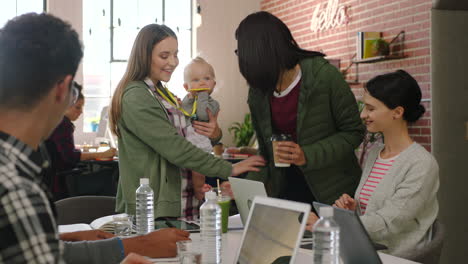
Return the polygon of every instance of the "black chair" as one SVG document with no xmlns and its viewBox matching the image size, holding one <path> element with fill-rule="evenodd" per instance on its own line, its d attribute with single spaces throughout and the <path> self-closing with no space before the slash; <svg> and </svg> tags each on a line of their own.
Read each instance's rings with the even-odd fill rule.
<svg viewBox="0 0 468 264">
<path fill-rule="evenodd" d="M 44 173 L 44 181 L 51 191 L 53 191 L 53 184 L 58 181 L 64 192 L 56 193 L 53 192 L 54 200 L 58 200 L 69 197 L 87 195 L 116 196 L 116 183 L 118 179 L 118 163 L 102 164 L 98 162 L 94 165 L 89 165 L 91 161 L 87 163 L 83 162 L 78 163 L 77 167 L 70 170 L 58 171 L 54 164 L 58 157 L 57 149 L 54 142 L 47 140 L 45 143 L 51 165 Z"/>
<path fill-rule="evenodd" d="M 423 248 L 416 250 L 406 257 L 408 259 L 419 263 L 428 264 L 438 264 L 443 246 L 443 242 L 445 234 L 445 229 L 443 225 L 440 221 L 436 219 L 433 225 L 432 236 L 432 240 Z"/>
<path fill-rule="evenodd" d="M 114 196 L 116 193 L 114 179 L 114 169 L 110 168 L 102 168 L 95 171 L 86 171 L 82 169 L 77 170 L 77 172 L 73 171 L 74 170 L 61 173 L 58 173 L 59 177 L 64 177 L 69 197 L 88 195 L 110 196 Z"/>
<path fill-rule="evenodd" d="M 115 197 L 105 196 L 79 196 L 75 197 L 72 197 L 60 200 L 55 203 L 56 208 L 58 216 L 58 224 L 61 225 L 81 223 L 89 224 L 94 220 L 100 217 L 116 214 L 115 209 L 116 200 Z"/>
</svg>

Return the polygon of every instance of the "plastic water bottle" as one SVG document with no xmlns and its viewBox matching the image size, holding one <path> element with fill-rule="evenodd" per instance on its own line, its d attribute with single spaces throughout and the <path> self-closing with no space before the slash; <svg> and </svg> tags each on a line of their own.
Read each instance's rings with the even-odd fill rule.
<svg viewBox="0 0 468 264">
<path fill-rule="evenodd" d="M 333 219 L 333 207 L 320 207 L 320 218 L 313 227 L 313 245 L 314 254 L 313 264 L 340 264 L 339 249 L 339 227 Z"/>
<path fill-rule="evenodd" d="M 139 187 L 136 191 L 136 231 L 138 235 L 148 234 L 154 230 L 154 206 L 153 201 L 154 197 L 154 193 L 149 184 L 149 178 L 141 178 Z"/>
<path fill-rule="evenodd" d="M 217 197 L 215 192 L 212 191 L 205 193 L 206 200 L 200 208 L 200 223 L 202 250 L 202 264 L 217 264 L 221 263 L 221 244 L 222 240 L 221 233 L 221 209 L 217 202 Z"/>
</svg>

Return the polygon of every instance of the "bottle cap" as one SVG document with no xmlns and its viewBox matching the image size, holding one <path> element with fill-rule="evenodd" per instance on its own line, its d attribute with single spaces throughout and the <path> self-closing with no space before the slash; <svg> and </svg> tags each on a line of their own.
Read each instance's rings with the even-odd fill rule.
<svg viewBox="0 0 468 264">
<path fill-rule="evenodd" d="M 322 206 L 324 207 L 320 207 L 320 212 L 319 212 L 321 217 L 332 217 L 334 214 L 333 207 L 329 206 Z"/>
<path fill-rule="evenodd" d="M 143 184 L 149 184 L 149 178 L 140 178 L 140 185 Z"/>
<path fill-rule="evenodd" d="M 211 191 L 207 192 L 206 191 L 205 196 L 206 200 L 216 200 L 217 197 L 215 192 Z"/>
</svg>

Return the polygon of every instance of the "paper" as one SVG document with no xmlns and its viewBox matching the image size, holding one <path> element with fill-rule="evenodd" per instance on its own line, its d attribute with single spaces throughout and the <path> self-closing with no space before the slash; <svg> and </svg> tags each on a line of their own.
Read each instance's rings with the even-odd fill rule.
<svg viewBox="0 0 468 264">
<path fill-rule="evenodd" d="M 241 220 L 240 214 L 237 214 L 229 217 L 228 229 L 242 229 L 244 227 Z"/>
<path fill-rule="evenodd" d="M 59 225 L 58 228 L 59 233 L 75 232 L 78 231 L 92 230 L 91 226 L 90 225 L 81 223 L 82 224 L 75 224 L 63 225 Z"/>
<path fill-rule="evenodd" d="M 114 222 L 113 217 L 115 215 L 111 215 L 109 216 L 105 216 L 92 221 L 90 225 L 92 229 L 99 229 L 108 232 L 113 232 L 115 227 L 114 228 L 113 220 Z"/>
</svg>

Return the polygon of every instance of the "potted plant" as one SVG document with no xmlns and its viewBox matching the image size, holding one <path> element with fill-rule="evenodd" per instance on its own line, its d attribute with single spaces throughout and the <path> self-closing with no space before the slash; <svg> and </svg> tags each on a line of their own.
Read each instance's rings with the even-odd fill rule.
<svg viewBox="0 0 468 264">
<path fill-rule="evenodd" d="M 244 118 L 244 119 L 243 123 L 235 122 L 228 128 L 229 134 L 233 135 L 235 144 L 238 147 L 244 146 L 248 146 L 254 134 L 254 130 L 252 124 L 251 117 L 250 113 L 247 113 Z"/>
<path fill-rule="evenodd" d="M 377 56 L 388 56 L 390 52 L 389 45 L 390 44 L 381 38 L 380 38 L 375 41 L 375 44 L 373 48 L 375 49 L 375 54 L 377 54 Z"/>
</svg>

